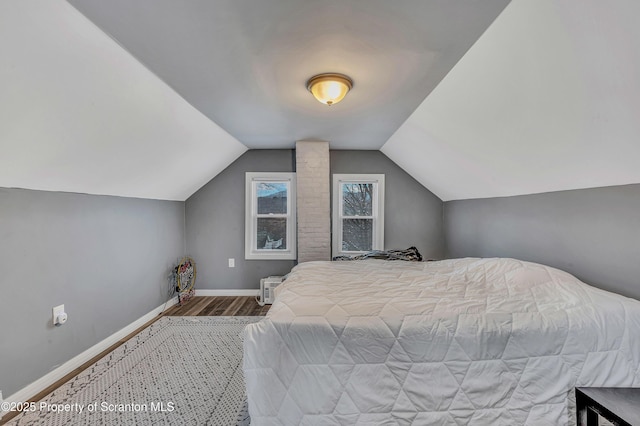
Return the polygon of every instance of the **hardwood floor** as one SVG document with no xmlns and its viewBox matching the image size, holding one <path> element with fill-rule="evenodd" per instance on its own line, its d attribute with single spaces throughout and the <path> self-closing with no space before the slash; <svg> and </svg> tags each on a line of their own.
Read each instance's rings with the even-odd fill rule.
<svg viewBox="0 0 640 426">
<path fill-rule="evenodd" d="M 165 316 L 265 316 L 271 305 L 260 306 L 256 301 L 254 297 L 248 296 L 199 296 L 192 299 L 182 306 L 176 305 L 166 310 L 163 314 Z"/>
<path fill-rule="evenodd" d="M 74 377 L 87 368 L 91 366 L 100 359 L 152 324 L 163 316 L 265 316 L 271 305 L 260 306 L 256 301 L 254 297 L 248 296 L 197 296 L 182 305 L 175 305 L 169 308 L 155 318 L 151 320 L 95 357 L 91 359 L 42 391 L 28 400 L 35 402 L 39 401 L 47 395 Z M 18 415 L 18 411 L 5 414 L 0 420 L 0 425 L 3 425 L 11 419 Z"/>
</svg>

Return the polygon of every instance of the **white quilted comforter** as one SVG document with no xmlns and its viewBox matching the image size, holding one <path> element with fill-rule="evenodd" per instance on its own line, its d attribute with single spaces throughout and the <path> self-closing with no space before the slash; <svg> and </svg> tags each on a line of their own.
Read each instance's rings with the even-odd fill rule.
<svg viewBox="0 0 640 426">
<path fill-rule="evenodd" d="M 640 387 L 640 302 L 590 287 L 565 272 L 537 264 L 508 259 L 459 259 L 434 262 L 412 262 L 372 260 L 347 262 L 311 262 L 298 265 L 278 289 L 278 297 L 264 320 L 246 327 L 244 367 L 252 425 L 519 425 L 575 425 L 574 386 Z"/>
</svg>

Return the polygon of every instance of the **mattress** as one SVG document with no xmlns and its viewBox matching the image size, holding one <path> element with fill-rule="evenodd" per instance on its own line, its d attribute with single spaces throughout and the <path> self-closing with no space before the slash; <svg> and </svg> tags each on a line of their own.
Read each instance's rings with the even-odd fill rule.
<svg viewBox="0 0 640 426">
<path fill-rule="evenodd" d="M 413 262 L 370 260 L 347 262 L 310 262 L 297 265 L 278 289 L 276 300 L 264 320 L 246 327 L 244 339 L 244 370 L 252 425 L 462 425 L 556 425 L 575 424 L 574 386 L 640 387 L 640 302 L 588 286 L 569 274 L 547 266 L 510 259 L 485 259 L 469 258 L 431 262 Z"/>
</svg>

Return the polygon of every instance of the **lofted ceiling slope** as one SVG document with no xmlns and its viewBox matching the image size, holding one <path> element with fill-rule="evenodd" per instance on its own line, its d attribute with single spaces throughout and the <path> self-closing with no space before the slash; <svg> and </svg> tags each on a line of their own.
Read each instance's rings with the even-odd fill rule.
<svg viewBox="0 0 640 426">
<path fill-rule="evenodd" d="M 63 0 L 1 0 L 0 6 L 0 186 L 169 200 L 184 200 L 244 152 L 247 148 L 188 103 L 70 5 Z"/>
<path fill-rule="evenodd" d="M 383 152 L 443 200 L 495 197 L 583 188 L 640 183 L 640 24 L 640 2 L 633 0 L 602 2 L 598 0 L 514 0 L 468 52 L 382 148 Z"/>
<path fill-rule="evenodd" d="M 77 8 L 204 114 L 250 148 L 293 148 L 295 141 L 309 139 L 330 141 L 332 149 L 379 149 L 433 89 L 505 7 L 509 0 L 406 0 L 393 2 L 386 0 L 184 0 L 68 0 Z M 340 72 L 348 75 L 355 81 L 346 101 L 329 108 L 313 100 L 304 84 L 313 75 L 324 72 Z"/>
<path fill-rule="evenodd" d="M 379 149 L 443 200 L 504 196 L 640 182 L 640 26 L 636 25 L 640 3 L 634 0 L 564 0 L 514 0 L 505 8 L 508 0 L 465 1 L 297 0 L 127 1 L 70 0 L 90 21 L 64 0 L 3 0 L 0 4 L 0 80 L 0 186 L 176 200 L 184 200 L 248 148 L 290 148 L 297 139 L 326 139 L 333 149 Z M 322 71 L 344 72 L 355 79 L 355 88 L 342 103 L 329 108 L 314 101 L 303 85 L 308 77 Z"/>
</svg>

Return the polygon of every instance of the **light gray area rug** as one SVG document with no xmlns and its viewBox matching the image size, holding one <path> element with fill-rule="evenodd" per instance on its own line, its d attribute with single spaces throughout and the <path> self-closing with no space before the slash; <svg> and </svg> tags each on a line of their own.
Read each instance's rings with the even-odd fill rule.
<svg viewBox="0 0 640 426">
<path fill-rule="evenodd" d="M 23 413 L 6 424 L 14 426 L 21 425 L 218 425 L 223 426 L 248 425 L 250 421 L 247 411 L 244 379 L 242 369 L 242 343 L 240 334 L 247 324 L 258 321 L 263 317 L 163 317 L 78 375 L 35 404 L 34 411 Z"/>
</svg>

